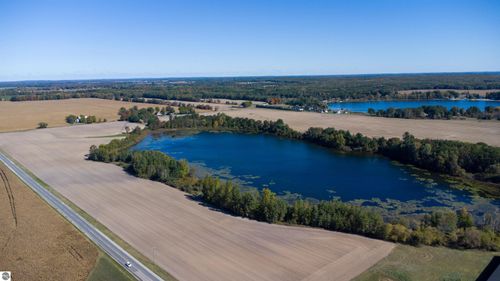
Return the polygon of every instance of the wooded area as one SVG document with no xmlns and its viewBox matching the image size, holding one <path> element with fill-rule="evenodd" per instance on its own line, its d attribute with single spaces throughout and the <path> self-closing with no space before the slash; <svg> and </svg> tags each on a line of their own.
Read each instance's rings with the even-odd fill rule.
<svg viewBox="0 0 500 281">
<path fill-rule="evenodd" d="M 76 98 L 89 97 L 132 101 L 138 98 L 150 98 L 191 101 L 197 101 L 210 98 L 266 101 L 273 105 L 277 100 L 291 104 L 303 104 L 306 100 L 308 105 L 313 105 L 324 100 L 345 99 L 366 99 L 370 100 L 387 99 L 430 99 L 453 98 L 460 96 L 459 92 L 451 91 L 431 91 L 441 89 L 462 90 L 477 90 L 500 89 L 500 73 L 486 73 L 396 74 L 372 75 L 307 76 L 269 77 L 192 78 L 172 79 L 164 79 L 64 81 L 50 81 L 6 82 L 0 83 L 0 98 L 6 98 L 15 101 Z M 416 92 L 409 95 L 398 92 L 419 89 L 432 89 L 425 92 Z M 485 97 L 492 99 L 498 99 L 499 91 Z M 479 94 L 471 94 L 464 95 L 469 98 L 479 98 Z"/>
<path fill-rule="evenodd" d="M 370 107 L 368 110 L 368 114 L 373 116 L 393 118 L 418 119 L 448 119 L 466 117 L 487 120 L 500 120 L 500 107 L 487 106 L 484 111 L 475 106 L 470 107 L 466 109 L 455 107 L 448 109 L 446 107 L 437 105 L 439 106 L 422 106 L 414 108 L 389 108 L 385 110 L 381 109 L 376 111 Z"/>
</svg>

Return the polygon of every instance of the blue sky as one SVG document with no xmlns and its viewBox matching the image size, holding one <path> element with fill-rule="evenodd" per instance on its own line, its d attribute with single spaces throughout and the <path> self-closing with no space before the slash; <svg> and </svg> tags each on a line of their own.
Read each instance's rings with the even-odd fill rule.
<svg viewBox="0 0 500 281">
<path fill-rule="evenodd" d="M 445 1 L 434 0 L 350 1 L 272 1 L 249 0 L 245 1 L 179 1 L 103 1 L 85 0 L 47 1 L 0 0 L 0 81 L 44 79 L 68 79 L 201 76 L 290 75 L 431 72 L 500 71 L 500 0 Z"/>
</svg>

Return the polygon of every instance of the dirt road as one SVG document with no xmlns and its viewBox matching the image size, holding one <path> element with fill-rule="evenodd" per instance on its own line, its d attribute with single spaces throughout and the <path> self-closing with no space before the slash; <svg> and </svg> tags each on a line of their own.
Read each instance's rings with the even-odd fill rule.
<svg viewBox="0 0 500 281">
<path fill-rule="evenodd" d="M 107 123 L 0 134 L 0 147 L 39 177 L 145 255 L 180 280 L 349 280 L 373 265 L 393 249 L 394 244 L 357 236 L 309 228 L 272 225 L 235 217 L 211 210 L 189 199 L 185 193 L 159 183 L 133 177 L 128 175 L 115 165 L 83 160 L 90 145 L 109 142 L 110 138 L 94 138 L 118 134 L 124 127 L 125 123 L 111 122 Z"/>
</svg>

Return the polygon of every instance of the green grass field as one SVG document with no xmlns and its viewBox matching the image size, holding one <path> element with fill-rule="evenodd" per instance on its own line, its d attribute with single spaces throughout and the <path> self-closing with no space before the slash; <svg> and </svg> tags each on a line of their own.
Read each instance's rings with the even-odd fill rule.
<svg viewBox="0 0 500 281">
<path fill-rule="evenodd" d="M 92 272 L 88 275 L 87 281 L 105 281 L 109 280 L 120 281 L 132 281 L 136 279 L 133 277 L 108 256 L 108 255 L 101 253 Z"/>
<path fill-rule="evenodd" d="M 355 281 L 414 281 L 424 280 L 455 281 L 475 280 L 489 262 L 493 256 L 500 254 L 499 252 L 491 252 L 472 250 L 458 250 L 440 247 L 431 247 L 427 246 L 415 247 L 404 245 L 398 245 L 391 254 L 382 260 L 373 267 L 356 278 Z"/>
</svg>

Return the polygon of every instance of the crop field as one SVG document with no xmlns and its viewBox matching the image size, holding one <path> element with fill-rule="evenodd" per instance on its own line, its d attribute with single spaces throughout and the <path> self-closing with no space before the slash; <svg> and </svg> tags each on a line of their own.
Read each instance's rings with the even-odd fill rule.
<svg viewBox="0 0 500 281">
<path fill-rule="evenodd" d="M 132 246 L 179 280 L 350 280 L 375 264 L 391 252 L 395 244 L 352 235 L 311 228 L 275 225 L 235 217 L 209 208 L 191 199 L 188 194 L 160 183 L 133 177 L 114 165 L 84 160 L 90 144 L 108 143 L 111 138 L 98 136 L 112 136 L 120 133 L 127 124 L 123 122 L 109 122 L 107 123 L 46 129 L 21 132 L 4 133 L 0 139 L 0 148 L 22 164 L 42 180 L 78 206 Z"/>
<path fill-rule="evenodd" d="M 45 101 L 26 101 L 20 102 L 0 101 L 0 132 L 11 131 L 18 131 L 37 128 L 39 122 L 44 122 L 48 123 L 49 127 L 66 126 L 65 117 L 70 114 L 81 115 L 94 115 L 98 118 L 105 118 L 109 121 L 113 121 L 118 119 L 117 113 L 120 107 L 124 107 L 128 108 L 136 105 L 140 108 L 154 106 L 156 106 L 151 104 L 135 103 L 101 99 L 85 98 L 83 99 L 49 100 Z"/>
<path fill-rule="evenodd" d="M 89 273 L 95 265 L 99 250 L 77 230 L 26 186 L 6 167 L 0 163 L 0 268 L 12 272 L 13 280 L 86 280 Z"/>
<path fill-rule="evenodd" d="M 224 104 L 209 104 L 218 108 L 218 112 L 203 112 L 203 114 L 214 114 L 221 112 L 234 117 L 244 117 L 262 120 L 275 120 L 281 118 L 294 129 L 303 131 L 311 127 L 333 127 L 337 129 L 349 130 L 354 133 L 361 133 L 368 136 L 401 137 L 406 130 L 419 138 L 427 138 L 457 140 L 471 142 L 484 142 L 491 145 L 500 146 L 500 122 L 487 120 L 422 120 L 374 117 L 351 114 L 347 115 L 325 114 L 253 108 L 243 109 Z M 118 120 L 117 112 L 120 107 L 128 108 L 136 105 L 140 108 L 144 107 L 157 106 L 152 104 L 125 102 L 101 99 L 83 98 L 77 99 L 38 101 L 14 102 L 0 101 L 0 132 L 27 130 L 36 128 L 39 122 L 47 122 L 49 127 L 66 126 L 65 117 L 70 114 L 94 115 L 98 118 L 105 118 L 109 121 Z M 194 105 L 205 103 L 185 102 Z"/>
<path fill-rule="evenodd" d="M 401 137 L 405 132 L 409 132 L 418 138 L 424 138 L 457 140 L 469 142 L 484 142 L 491 145 L 500 146 L 500 122 L 487 120 L 424 120 L 389 118 L 375 117 L 351 114 L 322 114 L 318 113 L 263 109 L 259 108 L 251 108 L 249 109 L 243 109 L 227 111 L 226 114 L 233 117 L 243 117 L 261 120 L 276 120 L 280 118 L 291 127 L 297 130 L 304 131 L 311 127 L 333 127 L 337 129 L 348 130 L 354 133 L 361 133 L 368 136 L 377 137 L 383 136 L 387 138 L 394 137 Z"/>
</svg>

